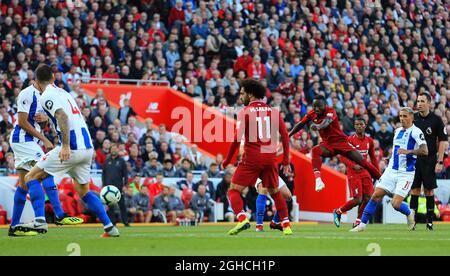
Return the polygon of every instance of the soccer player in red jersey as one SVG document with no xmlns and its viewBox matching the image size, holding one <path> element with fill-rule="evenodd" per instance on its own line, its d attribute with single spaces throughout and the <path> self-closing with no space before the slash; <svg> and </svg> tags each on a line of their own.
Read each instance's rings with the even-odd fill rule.
<svg viewBox="0 0 450 276">
<path fill-rule="evenodd" d="M 347 166 L 347 171 L 348 183 L 352 199 L 339 208 L 333 211 L 335 225 L 339 228 L 342 213 L 346 212 L 359 205 L 358 216 L 355 225 L 358 225 L 366 205 L 370 199 L 374 191 L 374 187 L 372 182 L 372 178 L 369 172 L 360 165 L 342 156 L 339 159 Z M 355 134 L 348 137 L 348 141 L 359 151 L 366 161 L 369 155 L 372 165 L 378 169 L 378 161 L 375 155 L 375 152 L 373 139 L 366 135 L 365 131 L 366 129 L 366 123 L 364 119 L 360 117 L 357 117 L 354 122 Z"/>
<path fill-rule="evenodd" d="M 340 154 L 367 169 L 374 179 L 379 179 L 381 175 L 380 171 L 374 166 L 366 160 L 363 157 L 353 146 L 348 143 L 346 135 L 342 132 L 337 115 L 334 109 L 326 105 L 326 101 L 324 97 L 320 95 L 315 97 L 313 104 L 313 109 L 298 123 L 294 127 L 289 134 L 290 137 L 302 129 L 308 122 L 312 121 L 311 130 L 318 131 L 323 141 L 320 145 L 316 146 L 312 149 L 312 162 L 314 170 L 314 174 L 316 179 L 316 186 L 315 188 L 317 192 L 321 191 L 325 186 L 321 178 L 320 170 L 322 165 L 322 161 L 321 157 L 331 157 Z"/>
<path fill-rule="evenodd" d="M 289 138 L 287 130 L 278 110 L 269 106 L 262 101 L 266 93 L 265 87 L 256 80 L 246 79 L 241 84 L 240 97 L 246 107 L 239 112 L 237 120 L 237 129 L 228 154 L 222 165 L 225 168 L 229 165 L 235 153 L 239 147 L 242 137 L 244 137 L 244 153 L 241 161 L 238 165 L 232 179 L 228 193 L 228 197 L 232 208 L 239 222 L 235 227 L 228 232 L 229 235 L 235 235 L 244 230 L 250 228 L 250 224 L 243 209 L 243 202 L 241 196 L 241 192 L 248 186 L 254 186 L 258 178 L 260 178 L 264 187 L 269 189 L 268 190 L 282 219 L 283 232 L 286 236 L 292 234 L 289 221 L 287 205 L 285 200 L 278 189 L 278 182 L 279 178 L 278 167 L 276 158 L 278 141 L 278 133 L 280 133 L 284 151 L 282 164 L 284 172 L 288 173 L 290 169 L 289 162 Z"/>
</svg>

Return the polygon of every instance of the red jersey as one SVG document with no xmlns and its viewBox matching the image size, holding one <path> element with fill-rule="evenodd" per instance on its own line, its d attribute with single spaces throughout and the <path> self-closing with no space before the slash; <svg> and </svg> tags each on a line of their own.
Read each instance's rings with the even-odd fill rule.
<svg viewBox="0 0 450 276">
<path fill-rule="evenodd" d="M 276 162 L 276 158 L 278 142 L 278 134 L 280 132 L 283 146 L 283 164 L 289 164 L 289 138 L 287 130 L 278 110 L 268 105 L 261 101 L 257 100 L 252 102 L 246 107 L 241 110 L 238 115 L 237 125 L 237 129 L 235 133 L 234 139 L 224 164 L 228 164 L 231 160 L 234 154 L 239 147 L 241 141 L 244 141 L 244 152 L 242 160 L 248 163 L 269 163 Z"/>
<path fill-rule="evenodd" d="M 368 161 L 367 157 L 369 156 L 371 160 L 370 160 L 373 165 L 379 170 L 378 160 L 375 155 L 375 152 L 373 139 L 366 135 L 365 134 L 363 138 L 359 138 L 357 134 L 354 134 L 348 137 L 348 142 L 354 146 L 356 150 L 358 150 L 365 160 Z M 358 172 L 353 169 L 356 163 L 346 158 L 341 155 L 340 160 L 346 165 L 347 169 L 347 175 L 350 177 L 367 177 L 371 178 L 370 174 L 367 170 L 363 168 L 362 170 Z"/>
<path fill-rule="evenodd" d="M 323 141 L 331 143 L 338 141 L 347 141 L 347 136 L 342 132 L 338 118 L 336 113 L 333 108 L 327 106 L 321 116 L 319 116 L 312 110 L 306 114 L 306 115 L 301 121 L 304 125 L 311 121 L 315 124 L 320 124 L 327 118 L 331 118 L 332 122 L 327 128 L 319 130 L 320 135 Z"/>
</svg>

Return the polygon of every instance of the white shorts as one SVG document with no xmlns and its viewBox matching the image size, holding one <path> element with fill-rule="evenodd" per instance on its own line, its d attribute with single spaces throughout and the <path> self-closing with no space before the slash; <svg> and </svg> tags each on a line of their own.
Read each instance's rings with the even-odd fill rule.
<svg viewBox="0 0 450 276">
<path fill-rule="evenodd" d="M 376 188 L 380 188 L 394 195 L 395 194 L 401 196 L 405 198 L 407 197 L 411 189 L 414 179 L 414 172 L 401 172 L 393 170 L 387 169 L 383 174 L 379 181 L 376 185 Z"/>
<path fill-rule="evenodd" d="M 280 189 L 284 186 L 286 185 L 286 184 L 282 178 L 280 176 L 279 179 L 279 184 L 278 189 Z M 259 177 L 256 182 L 255 186 L 258 190 L 258 186 L 262 183 L 262 181 Z"/>
<path fill-rule="evenodd" d="M 14 153 L 15 163 L 15 168 L 25 170 L 30 172 L 33 167 L 35 162 L 39 161 L 44 155 L 44 152 L 40 146 L 35 142 L 23 142 L 21 143 L 10 143 L 12 149 Z"/>
<path fill-rule="evenodd" d="M 36 165 L 47 173 L 53 176 L 60 177 L 67 173 L 70 176 L 80 184 L 89 184 L 91 179 L 91 166 L 93 154 L 94 153 L 93 149 L 83 150 L 72 150 L 71 155 L 69 160 L 62 162 L 60 161 L 59 154 L 61 149 L 60 145 L 54 149 L 46 154 Z"/>
</svg>

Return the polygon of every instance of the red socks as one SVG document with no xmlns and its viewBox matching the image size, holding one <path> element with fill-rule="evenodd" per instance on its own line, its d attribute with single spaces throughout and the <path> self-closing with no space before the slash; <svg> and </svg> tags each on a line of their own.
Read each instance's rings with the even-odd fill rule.
<svg viewBox="0 0 450 276">
<path fill-rule="evenodd" d="M 241 193 L 237 190 L 233 189 L 230 189 L 228 192 L 228 197 L 232 208 L 240 223 L 241 222 L 246 218 L 245 214 L 243 215 L 240 213 L 244 213 L 243 208 L 243 202 L 241 197 Z"/>
<path fill-rule="evenodd" d="M 319 171 L 314 171 L 314 175 L 316 179 L 321 177 L 321 172 Z"/>
<path fill-rule="evenodd" d="M 283 227 L 285 227 L 289 226 L 289 221 L 287 205 L 285 200 L 282 196 L 280 192 L 279 191 L 276 193 L 271 195 L 271 196 L 275 203 L 276 208 L 283 223 Z"/>
<path fill-rule="evenodd" d="M 321 156 L 323 153 L 320 147 L 321 146 L 314 146 L 312 150 L 312 162 L 313 168 L 316 173 L 317 170 L 319 173 L 322 165 L 322 160 Z M 317 179 L 317 176 L 316 177 Z"/>
<path fill-rule="evenodd" d="M 346 212 L 354 208 L 356 205 L 354 201 L 355 200 L 350 200 L 347 202 L 341 207 L 339 209 L 341 212 L 342 213 Z"/>
</svg>

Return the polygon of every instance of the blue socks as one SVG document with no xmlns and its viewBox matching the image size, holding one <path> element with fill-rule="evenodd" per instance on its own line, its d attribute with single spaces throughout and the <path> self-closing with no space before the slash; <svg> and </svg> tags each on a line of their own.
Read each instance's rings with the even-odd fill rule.
<svg viewBox="0 0 450 276">
<path fill-rule="evenodd" d="M 21 216 L 23 212 L 24 206 L 25 208 L 26 198 L 28 192 L 23 189 L 19 186 L 16 190 L 14 197 L 14 203 L 12 219 L 11 226 L 15 226 L 20 223 Z"/>
<path fill-rule="evenodd" d="M 97 197 L 94 193 L 90 191 L 82 198 L 83 200 L 87 205 L 90 210 L 95 213 L 95 214 L 99 219 L 101 221 L 105 228 L 109 227 L 113 225 L 105 210 L 105 209 L 99 197 Z"/>
<path fill-rule="evenodd" d="M 61 206 L 59 198 L 58 190 L 55 184 L 53 176 L 48 177 L 42 181 L 43 186 L 50 201 L 56 216 L 59 219 L 63 218 L 65 213 L 64 212 Z"/>
<path fill-rule="evenodd" d="M 411 214 L 411 210 L 409 208 L 408 204 L 404 202 L 401 203 L 403 204 L 401 204 L 399 209 L 396 209 L 396 210 L 405 215 L 408 216 Z"/>
<path fill-rule="evenodd" d="M 371 199 L 368 203 L 363 213 L 361 220 L 362 223 L 367 224 L 371 217 L 375 212 L 376 211 L 377 203 Z M 411 210 L 409 208 L 408 204 L 404 202 L 402 202 L 399 209 L 395 209 L 404 215 L 408 216 L 411 214 Z"/>
<path fill-rule="evenodd" d="M 278 211 L 276 211 L 273 217 L 272 221 L 277 224 L 281 223 L 281 219 L 279 215 Z"/>
<path fill-rule="evenodd" d="M 35 219 L 40 219 L 45 220 L 45 195 L 40 183 L 38 180 L 32 180 L 27 183 L 28 191 L 30 195 L 31 202 L 35 213 Z"/>
<path fill-rule="evenodd" d="M 371 199 L 367 204 L 364 210 L 363 215 L 361 219 L 361 222 L 365 224 L 367 224 L 374 213 L 376 212 L 377 202 L 376 202 Z"/>
<path fill-rule="evenodd" d="M 266 206 L 267 196 L 262 194 L 258 194 L 258 196 L 256 200 L 256 224 L 259 225 L 263 225 L 263 223 L 265 212 Z"/>
</svg>

